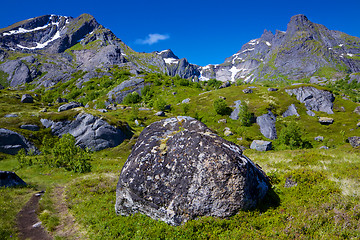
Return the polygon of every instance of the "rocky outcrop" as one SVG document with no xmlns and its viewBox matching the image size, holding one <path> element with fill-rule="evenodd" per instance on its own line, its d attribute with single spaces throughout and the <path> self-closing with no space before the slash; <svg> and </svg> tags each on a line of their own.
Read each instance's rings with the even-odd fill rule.
<svg viewBox="0 0 360 240">
<path fill-rule="evenodd" d="M 67 103 L 63 105 L 58 108 L 58 112 L 66 111 L 71 109 L 80 107 L 84 107 L 85 106 L 81 103 L 77 102 L 69 102 L 71 103 Z"/>
<path fill-rule="evenodd" d="M 354 137 L 349 137 L 348 140 L 352 147 L 355 148 L 360 147 L 360 137 L 358 136 L 352 136 Z"/>
<path fill-rule="evenodd" d="M 127 95 L 136 92 L 140 95 L 141 95 L 141 90 L 146 86 L 145 82 L 143 78 L 135 77 L 131 77 L 130 80 L 125 81 L 120 84 L 113 89 L 107 94 L 108 98 L 108 101 L 112 103 L 121 103 L 126 96 Z"/>
<path fill-rule="evenodd" d="M 21 186 L 25 186 L 26 184 L 21 178 L 16 175 L 16 173 L 9 171 L 0 171 L 0 187 L 12 187 Z"/>
<path fill-rule="evenodd" d="M 13 155 L 17 154 L 20 149 L 25 149 L 26 152 L 33 151 L 31 152 L 37 153 L 38 151 L 34 145 L 28 141 L 25 137 L 20 134 L 10 130 L 2 128 L 0 128 L 0 152 Z"/>
<path fill-rule="evenodd" d="M 296 104 L 291 104 L 288 108 L 282 115 L 283 117 L 294 116 L 298 116 L 298 117 L 300 116 L 297 111 L 297 109 L 295 105 Z"/>
<path fill-rule="evenodd" d="M 250 146 L 250 149 L 254 149 L 258 151 L 268 151 L 272 149 L 272 142 L 268 141 L 258 140 L 253 140 L 253 141 Z"/>
<path fill-rule="evenodd" d="M 272 139 L 272 140 L 277 138 L 277 134 L 275 125 L 276 121 L 276 116 L 270 111 L 267 112 L 269 113 L 257 117 L 256 122 L 260 127 L 260 130 L 263 135 L 267 138 Z"/>
<path fill-rule="evenodd" d="M 56 122 L 46 119 L 41 119 L 42 124 L 47 128 L 51 128 L 52 133 L 57 136 L 61 136 L 67 133 L 69 133 L 75 137 L 77 145 L 84 149 L 88 148 L 93 151 L 98 151 L 107 148 L 116 147 L 131 135 L 130 131 L 125 127 L 122 129 L 109 125 L 106 121 L 87 113 L 83 113 L 76 116 L 75 120 L 71 121 L 64 121 Z"/>
<path fill-rule="evenodd" d="M 239 146 L 227 141 L 216 135 L 202 123 L 190 117 L 179 117 L 161 120 L 152 124 L 145 128 L 139 137 L 121 172 L 116 191 L 116 202 L 115 209 L 117 214 L 124 215 L 129 215 L 139 212 L 172 225 L 178 225 L 192 219 L 203 216 L 227 217 L 235 214 L 242 209 L 252 209 L 264 197 L 269 187 L 268 177 L 250 159 L 243 155 Z"/>
<path fill-rule="evenodd" d="M 324 90 L 320 90 L 314 87 L 299 87 L 301 88 L 287 89 L 285 90 L 290 96 L 295 95 L 297 99 L 298 100 L 302 103 L 304 103 L 307 110 L 314 111 L 321 111 L 329 114 L 333 114 L 333 103 L 335 99 L 334 95 L 330 92 Z"/>
</svg>

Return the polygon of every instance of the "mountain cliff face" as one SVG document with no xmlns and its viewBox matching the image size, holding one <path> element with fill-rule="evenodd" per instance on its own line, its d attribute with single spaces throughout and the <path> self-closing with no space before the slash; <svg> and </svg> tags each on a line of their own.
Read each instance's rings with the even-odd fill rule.
<svg viewBox="0 0 360 240">
<path fill-rule="evenodd" d="M 68 81 L 75 72 L 82 71 L 88 72 L 82 81 L 87 81 L 93 77 L 99 77 L 101 71 L 105 71 L 114 65 L 130 69 L 133 74 L 137 75 L 143 72 L 154 72 L 198 80 L 208 80 L 212 78 L 226 82 L 240 80 L 246 82 L 251 82 L 257 80 L 274 80 L 301 79 L 316 75 L 329 78 L 336 77 L 342 77 L 346 74 L 360 72 L 360 38 L 350 36 L 344 33 L 330 30 L 322 25 L 310 22 L 304 15 L 297 15 L 291 18 L 286 32 L 278 31 L 274 34 L 266 29 L 260 38 L 252 40 L 244 45 L 237 53 L 227 58 L 223 64 L 202 67 L 190 63 L 184 58 L 180 59 L 170 50 L 148 53 L 138 53 L 131 49 L 111 32 L 96 21 L 94 17 L 88 14 L 83 14 L 76 18 L 52 15 L 46 15 L 22 21 L 0 30 L 0 85 L 13 87 L 27 83 L 35 84 L 37 86 L 51 87 L 61 81 Z"/>
<path fill-rule="evenodd" d="M 310 22 L 305 15 L 297 15 L 292 17 L 285 32 L 278 31 L 274 34 L 269 31 L 265 30 L 261 37 L 253 40 L 243 45 L 240 51 L 226 59 L 224 63 L 219 65 L 210 65 L 200 68 L 201 74 L 200 79 L 207 80 L 205 79 L 214 78 L 224 81 L 234 81 L 239 79 L 247 82 L 251 82 L 257 80 L 295 79 L 300 79 L 316 75 L 328 77 L 334 77 L 335 73 L 346 74 L 360 71 L 360 38 L 351 36 L 341 32 L 329 30 L 325 26 Z"/>
</svg>

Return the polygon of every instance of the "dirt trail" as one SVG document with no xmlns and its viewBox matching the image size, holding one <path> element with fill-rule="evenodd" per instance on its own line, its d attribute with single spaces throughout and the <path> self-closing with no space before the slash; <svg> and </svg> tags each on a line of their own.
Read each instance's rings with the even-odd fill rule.
<svg viewBox="0 0 360 240">
<path fill-rule="evenodd" d="M 19 231 L 19 238 L 22 239 L 45 240 L 49 240 L 53 238 L 46 232 L 46 231 L 41 224 L 40 221 L 37 216 L 36 212 L 38 208 L 39 204 L 39 202 L 42 193 L 41 192 L 39 193 L 35 193 L 26 204 L 18 214 L 17 217 L 17 224 Z"/>
<path fill-rule="evenodd" d="M 69 212 L 67 207 L 65 201 L 64 187 L 59 186 L 54 189 L 52 198 L 57 200 L 55 207 L 59 214 L 60 220 L 60 225 L 57 226 L 55 231 L 55 235 L 58 236 L 68 239 L 87 239 L 85 231 L 82 231 L 81 228 L 78 223 L 76 223 L 74 218 L 70 212 Z"/>
</svg>

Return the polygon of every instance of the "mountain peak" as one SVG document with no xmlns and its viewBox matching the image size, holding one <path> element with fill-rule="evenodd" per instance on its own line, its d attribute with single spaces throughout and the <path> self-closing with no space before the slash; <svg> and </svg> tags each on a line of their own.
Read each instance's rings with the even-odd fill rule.
<svg viewBox="0 0 360 240">
<path fill-rule="evenodd" d="M 157 54 L 161 56 L 163 58 L 168 58 L 179 59 L 172 51 L 171 49 L 166 49 L 168 50 L 164 50 L 160 52 L 157 52 Z"/>
</svg>

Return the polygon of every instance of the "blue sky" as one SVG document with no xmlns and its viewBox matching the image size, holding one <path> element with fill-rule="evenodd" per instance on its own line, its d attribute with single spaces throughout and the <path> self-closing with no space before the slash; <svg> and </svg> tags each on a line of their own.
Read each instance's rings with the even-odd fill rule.
<svg viewBox="0 0 360 240">
<path fill-rule="evenodd" d="M 16 0 L 3 2 L 0 18 L 0 28 L 5 27 L 19 21 L 29 18 L 47 14 L 55 14 L 76 17 L 83 13 L 88 13 L 94 16 L 100 24 L 111 30 L 122 40 L 134 50 L 140 52 L 149 52 L 157 50 L 172 49 L 175 54 L 181 58 L 186 57 L 190 62 L 203 66 L 209 64 L 218 64 L 223 62 L 225 58 L 230 56 L 240 50 L 241 46 L 252 39 L 260 37 L 264 29 L 271 30 L 285 30 L 291 16 L 298 14 L 304 14 L 313 22 L 322 24 L 332 30 L 338 30 L 360 38 L 360 0 L 337 1 L 327 0 L 278 1 L 274 0 L 240 1 L 218 0 L 200 1 L 194 0 L 174 1 L 170 0 L 164 1 L 135 0 L 99 1 L 68 0 L 56 1 L 33 1 Z"/>
</svg>

